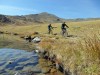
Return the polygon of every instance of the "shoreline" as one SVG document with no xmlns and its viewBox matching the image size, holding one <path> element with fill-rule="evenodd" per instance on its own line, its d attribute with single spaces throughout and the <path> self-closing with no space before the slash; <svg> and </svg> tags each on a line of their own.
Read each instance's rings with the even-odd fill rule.
<svg viewBox="0 0 100 75">
<path fill-rule="evenodd" d="M 22 39 L 21 40 L 19 40 L 19 36 L 14 36 L 13 34 L 12 36 L 5 34 L 1 35 L 1 38 L 3 38 L 3 40 L 1 40 L 1 43 L 3 43 L 0 48 L 12 48 L 12 49 L 21 49 L 22 50 L 30 51 L 30 52 L 36 50 L 37 48 L 36 47 L 37 44 L 35 44 L 31 42 L 28 42 L 24 40 L 22 41 Z M 48 62 L 48 65 L 44 65 L 44 68 L 41 68 L 42 71 L 45 71 L 47 69 L 48 72 L 44 73 L 45 75 L 54 75 L 55 72 L 55 75 L 58 75 L 58 74 L 56 74 L 56 73 L 59 73 L 60 75 L 63 75 L 61 72 L 56 69 L 55 66 L 53 66 L 54 64 L 52 64 L 50 60 L 47 60 L 45 58 L 39 58 L 39 63 L 40 63 L 39 65 L 40 65 L 39 67 L 41 67 L 41 63 L 44 63 L 47 64 L 46 62 Z M 11 41 L 9 38 L 15 37 L 15 38 L 13 38 L 14 41 Z M 17 39 L 20 41 L 17 41 Z M 9 43 L 6 45 L 6 43 Z M 10 47 L 10 45 L 13 45 Z M 30 45 L 32 45 L 31 48 Z M 42 55 L 45 54 L 42 52 L 43 54 Z M 41 61 L 42 59 L 43 61 Z M 39 56 L 41 56 L 39 55 Z M 8 37 L 7 37 L 8 36 Z M 20 43 L 20 44 L 19 44 Z M 19 45 L 20 45 L 20 46 Z M 25 46 L 26 46 L 26 47 Z M 44 55 L 45 56 L 45 55 Z M 50 72 L 51 71 L 51 72 Z"/>
<path fill-rule="evenodd" d="M 38 50 L 38 52 L 37 52 L 39 55 L 39 63 L 42 68 L 44 67 L 45 68 L 46 67 L 47 68 L 47 72 L 45 72 L 45 75 L 47 74 L 48 75 L 69 75 L 64 69 L 63 64 L 58 62 L 57 63 L 57 59 L 55 55 L 54 55 L 51 57 L 48 51 L 42 50 Z M 44 63 L 44 64 L 43 65 L 43 63 Z"/>
</svg>

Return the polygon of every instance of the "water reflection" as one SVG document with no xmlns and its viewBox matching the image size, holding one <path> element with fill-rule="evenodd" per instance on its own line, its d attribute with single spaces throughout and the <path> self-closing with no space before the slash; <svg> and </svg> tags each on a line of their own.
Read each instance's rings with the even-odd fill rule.
<svg viewBox="0 0 100 75">
<path fill-rule="evenodd" d="M 34 66 L 38 64 L 38 55 L 36 53 L 32 52 L 27 52 L 23 50 L 12 49 L 8 49 L 4 48 L 5 49 L 0 49 L 0 75 L 11 75 L 16 73 L 16 70 L 18 73 L 18 71 L 22 72 L 21 71 L 30 69 L 34 68 Z"/>
</svg>

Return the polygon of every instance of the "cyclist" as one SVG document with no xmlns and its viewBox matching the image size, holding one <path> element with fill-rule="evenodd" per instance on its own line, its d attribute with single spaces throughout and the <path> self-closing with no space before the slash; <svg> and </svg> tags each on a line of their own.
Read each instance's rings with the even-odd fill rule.
<svg viewBox="0 0 100 75">
<path fill-rule="evenodd" d="M 67 28 L 69 28 L 65 22 L 64 23 L 63 22 L 61 27 L 62 31 L 62 36 L 68 36 Z"/>
</svg>

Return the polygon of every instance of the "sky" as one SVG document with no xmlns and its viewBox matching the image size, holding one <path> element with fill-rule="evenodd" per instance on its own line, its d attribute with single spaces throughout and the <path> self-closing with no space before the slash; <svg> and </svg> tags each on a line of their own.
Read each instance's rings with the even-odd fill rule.
<svg viewBox="0 0 100 75">
<path fill-rule="evenodd" d="M 100 17 L 100 0 L 0 0 L 0 14 L 9 15 L 22 15 L 35 14 L 45 12 L 49 12 L 47 13 L 53 14 L 59 17 L 67 19 L 78 18 L 96 18 Z"/>
</svg>

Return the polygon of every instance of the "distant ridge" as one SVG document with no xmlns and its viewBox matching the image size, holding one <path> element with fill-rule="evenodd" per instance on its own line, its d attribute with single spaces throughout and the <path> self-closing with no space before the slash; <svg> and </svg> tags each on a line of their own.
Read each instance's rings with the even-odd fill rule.
<svg viewBox="0 0 100 75">
<path fill-rule="evenodd" d="M 0 22 L 3 23 L 10 23 L 12 21 L 10 19 L 5 16 L 0 14 Z"/>
<path fill-rule="evenodd" d="M 42 12 L 44 13 L 36 14 L 24 15 L 20 16 L 16 16 L 4 15 L 0 15 L 0 22 L 3 23 L 17 24 L 17 25 L 31 23 L 57 23 L 65 21 L 65 19 L 60 18 L 55 15 L 47 13 L 48 12 Z"/>
<path fill-rule="evenodd" d="M 60 23 L 65 21 L 69 22 L 68 21 L 74 22 L 72 21 L 76 22 L 79 21 L 83 21 L 96 20 L 100 20 L 100 18 L 89 18 L 83 19 L 85 18 L 70 19 L 66 19 L 60 18 L 55 15 L 45 12 L 37 14 L 35 14 L 26 15 L 16 16 L 4 15 L 0 14 L 0 25 L 3 24 L 9 24 L 22 25 L 36 23 Z"/>
<path fill-rule="evenodd" d="M 30 19 L 35 22 L 44 23 L 49 23 L 47 22 L 52 23 L 57 22 L 61 22 L 65 19 L 62 19 L 52 14 L 46 13 L 48 12 L 42 12 L 44 13 L 36 14 L 26 15 L 23 17 L 27 17 L 25 18 Z"/>
</svg>

